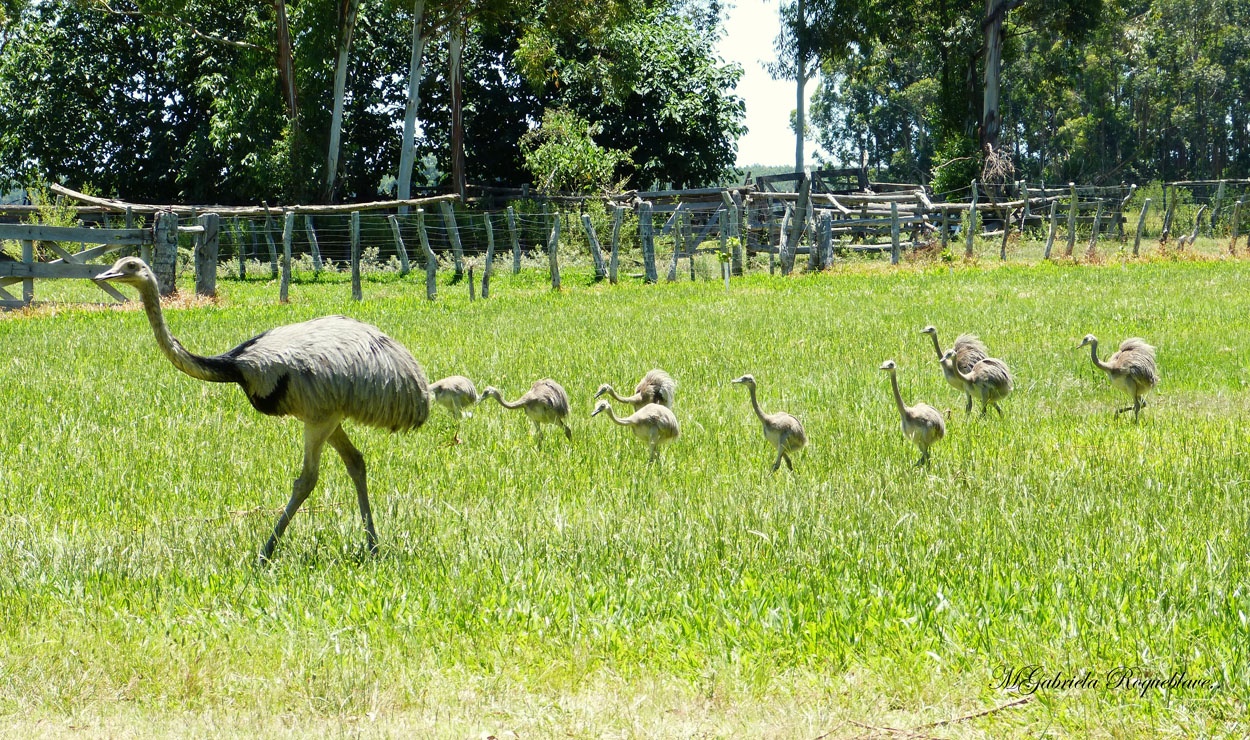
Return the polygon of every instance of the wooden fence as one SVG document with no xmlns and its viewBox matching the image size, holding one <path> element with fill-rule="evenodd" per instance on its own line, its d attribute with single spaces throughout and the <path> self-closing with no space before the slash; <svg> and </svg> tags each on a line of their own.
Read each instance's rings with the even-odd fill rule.
<svg viewBox="0 0 1250 740">
<path fill-rule="evenodd" d="M 967 200 L 939 199 L 918 185 L 870 183 L 867 190 L 827 192 L 851 181 L 843 170 L 770 177 L 766 189 L 752 183 L 731 187 L 625 193 L 610 199 L 573 198 L 517 201 L 500 209 L 498 197 L 461 203 L 451 196 L 352 205 L 230 208 L 180 207 L 174 211 L 90 197 L 59 187 L 59 195 L 88 204 L 83 210 L 100 220 L 154 216 L 150 229 L 76 228 L 0 224 L 0 238 L 22 243 L 22 261 L 0 262 L 0 306 L 28 305 L 34 297 L 34 279 L 91 278 L 105 267 L 85 262 L 125 247 L 139 247 L 148 258 L 157 244 L 170 245 L 180 232 L 194 239 L 197 292 L 213 294 L 220 251 L 237 263 L 237 275 L 244 280 L 255 261 L 268 262 L 267 278 L 279 280 L 280 300 L 288 300 L 293 259 L 310 259 L 312 270 L 350 268 L 353 298 L 362 298 L 362 266 L 388 260 L 402 276 L 415 267 L 424 271 L 427 298 L 437 297 L 440 260 L 452 270 L 451 285 L 460 283 L 483 256 L 481 295 L 486 299 L 497 256 L 518 273 L 524 255 L 543 260 L 554 287 L 559 287 L 562 254 L 567 262 L 570 244 L 591 262 L 594 280 L 640 279 L 649 283 L 695 276 L 700 255 L 719 256 L 725 277 L 744 274 L 754 259 L 766 258 L 769 270 L 790 274 L 806 256 L 806 270 L 821 270 L 854 253 L 886 254 L 896 264 L 909 249 L 959 250 L 969 257 L 995 238 L 999 259 L 1007 259 L 1010 235 L 1028 228 L 1045 237 L 1044 258 L 1075 255 L 1078 240 L 1088 240 L 1087 255 L 1104 239 L 1120 239 L 1126 250 L 1132 221 L 1132 254 L 1139 253 L 1153 199 L 1144 199 L 1133 215 L 1126 212 L 1137 191 L 1133 185 L 1091 187 L 969 183 Z M 1153 235 L 1184 248 L 1201 234 L 1230 234 L 1229 249 L 1235 249 L 1250 179 L 1166 184 L 1153 217 L 1161 226 Z M 162 286 L 172 286 L 176 247 L 156 251 Z M 52 262 L 34 262 L 33 242 L 42 242 L 60 258 Z M 21 299 L 2 289 L 22 281 Z M 194 217 L 195 225 L 177 227 L 177 216 Z M 83 250 L 69 253 L 62 244 L 80 242 Z M 786 181 L 795 185 L 793 192 L 778 189 Z M 118 300 L 121 294 L 100 286 Z"/>
</svg>

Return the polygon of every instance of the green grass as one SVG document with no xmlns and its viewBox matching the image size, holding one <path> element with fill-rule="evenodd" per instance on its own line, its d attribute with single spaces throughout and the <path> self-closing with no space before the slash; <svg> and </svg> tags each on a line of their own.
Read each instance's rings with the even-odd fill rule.
<svg viewBox="0 0 1250 740">
<path fill-rule="evenodd" d="M 236 387 L 204 384 L 180 374 L 159 354 L 142 312 L 63 307 L 0 318 L 5 417 L 0 429 L 0 733 L 173 734 L 521 736 L 854 736 L 872 726 L 913 727 L 1002 705 L 1019 695 L 993 686 L 1001 667 L 1037 664 L 1069 676 L 1135 666 L 1161 677 L 1180 670 L 1219 687 L 1182 690 L 1039 689 L 1030 704 L 928 731 L 938 736 L 1246 736 L 1250 689 L 1247 490 L 1250 479 L 1250 346 L 1245 329 L 1250 263 L 1152 261 L 1095 267 L 1048 264 L 983 268 L 853 266 L 788 280 L 755 274 L 725 289 L 718 281 L 591 286 L 584 267 L 565 271 L 563 294 L 552 294 L 537 271 L 496 277 L 491 300 L 469 303 L 462 287 L 441 282 L 438 302 L 424 300 L 423 276 L 371 279 L 357 304 L 341 276 L 303 277 L 280 306 L 273 282 L 222 280 L 217 304 L 166 311 L 173 331 L 191 351 L 215 353 L 271 326 L 339 312 L 374 323 L 412 349 L 432 379 L 459 373 L 516 397 L 537 377 L 556 377 L 573 397 L 575 441 L 551 434 L 537 453 L 523 415 L 487 403 L 463 424 L 463 446 L 442 447 L 453 427 L 441 408 L 413 435 L 349 428 L 366 459 L 382 554 L 368 558 L 349 479 L 328 451 L 320 485 L 289 529 L 270 568 L 257 568 L 256 553 L 288 495 L 301 453 L 299 422 L 258 416 Z M 599 383 L 628 387 L 654 365 L 676 376 L 682 436 L 654 467 L 633 435 L 589 413 Z M 976 331 L 1017 376 L 1005 419 L 966 417 L 919 328 L 932 322 L 947 344 L 961 331 Z M 1137 334 L 1157 345 L 1163 381 L 1138 425 L 1111 412 L 1124 401 L 1075 345 L 1091 331 L 1108 347 Z M 802 417 L 812 441 L 791 474 L 767 475 L 772 458 L 742 388 L 727 381 L 747 371 L 758 377 L 761 405 Z M 952 411 L 929 469 L 916 470 L 879 364 L 896 359 L 904 397 Z"/>
</svg>

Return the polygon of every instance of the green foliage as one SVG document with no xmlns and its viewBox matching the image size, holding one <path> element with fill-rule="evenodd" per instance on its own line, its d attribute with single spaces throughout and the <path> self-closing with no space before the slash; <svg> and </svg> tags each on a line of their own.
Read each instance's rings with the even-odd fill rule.
<svg viewBox="0 0 1250 740">
<path fill-rule="evenodd" d="M 558 109 L 545 111 L 540 127 L 521 138 L 520 142 L 527 166 L 539 191 L 545 193 L 567 192 L 572 193 L 607 193 L 623 189 L 624 184 L 612 182 L 613 173 L 619 168 L 630 163 L 629 153 L 602 147 L 596 144 L 593 137 L 601 133 L 602 125 L 589 123 L 567 110 Z"/>
</svg>

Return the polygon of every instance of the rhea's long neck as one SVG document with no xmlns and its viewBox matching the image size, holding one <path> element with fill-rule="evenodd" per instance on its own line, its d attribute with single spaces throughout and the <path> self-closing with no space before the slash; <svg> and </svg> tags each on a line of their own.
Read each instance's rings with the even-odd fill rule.
<svg viewBox="0 0 1250 740">
<path fill-rule="evenodd" d="M 936 331 L 930 334 L 934 347 L 936 353 L 939 359 L 941 359 L 943 355 L 939 342 L 938 337 Z"/>
<path fill-rule="evenodd" d="M 893 393 L 896 403 L 901 415 L 906 416 L 907 409 L 901 397 L 897 380 L 896 373 L 889 372 Z"/>
<path fill-rule="evenodd" d="M 632 404 L 639 402 L 641 399 L 641 394 L 634 394 L 633 396 L 625 397 L 620 396 L 615 389 L 609 386 L 606 392 L 619 403 Z"/>
<path fill-rule="evenodd" d="M 229 382 L 235 378 L 224 376 L 220 369 L 213 366 L 202 357 L 187 351 L 171 333 L 164 319 L 157 287 L 154 282 L 144 281 L 137 286 L 146 313 L 153 330 L 158 345 L 165 355 L 177 369 L 197 379 L 214 382 Z"/>
<path fill-rule="evenodd" d="M 761 421 L 766 421 L 766 416 L 758 403 L 756 389 L 755 385 L 747 385 L 751 402 L 754 412 Z"/>
<path fill-rule="evenodd" d="M 1090 342 L 1091 354 L 1091 358 L 1094 364 L 1099 368 L 1105 371 L 1110 371 L 1111 367 L 1107 364 L 1099 360 L 1097 353 L 1097 340 Z"/>
<path fill-rule="evenodd" d="M 961 372 L 953 359 L 949 360 L 943 359 L 941 363 L 944 369 L 948 372 L 957 376 L 966 382 L 972 382 L 974 377 L 972 373 L 965 374 Z"/>
<path fill-rule="evenodd" d="M 491 394 L 497 400 L 500 405 L 508 409 L 514 409 L 521 408 L 524 404 L 523 400 L 519 399 L 514 402 L 509 402 L 505 400 L 501 394 Z"/>
<path fill-rule="evenodd" d="M 631 426 L 629 419 L 622 419 L 616 415 L 613 408 L 609 406 L 605 409 L 609 416 L 609 417 L 615 424 L 623 426 Z"/>
</svg>

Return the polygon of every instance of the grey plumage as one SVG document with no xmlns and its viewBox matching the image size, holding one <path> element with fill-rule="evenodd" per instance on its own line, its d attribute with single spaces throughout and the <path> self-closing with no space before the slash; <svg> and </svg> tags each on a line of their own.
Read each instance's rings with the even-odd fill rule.
<svg viewBox="0 0 1250 740">
<path fill-rule="evenodd" d="M 943 363 L 944 376 L 950 385 L 966 395 L 966 413 L 971 413 L 974 391 L 970 384 L 961 377 L 960 373 L 967 374 L 971 373 L 976 364 L 988 357 L 988 350 L 976 335 L 960 334 L 951 348 L 955 352 L 953 368 L 948 369 Z M 936 355 L 940 362 L 944 354 L 940 345 L 936 328 L 930 325 L 920 331 L 931 336 Z"/>
<path fill-rule="evenodd" d="M 982 414 L 986 413 L 988 406 L 992 405 L 1003 416 L 1003 411 L 998 403 L 1009 395 L 1014 387 L 1010 371 L 1005 362 L 996 358 L 986 358 L 976 363 L 970 372 L 959 371 L 956 365 L 956 354 L 954 349 L 947 351 L 940 361 L 945 373 L 953 373 L 960 377 L 976 398 L 980 399 Z"/>
<path fill-rule="evenodd" d="M 202 381 L 238 383 L 254 408 L 267 415 L 296 417 L 304 422 L 304 461 L 289 500 L 260 556 L 267 561 L 288 524 L 317 483 L 321 453 L 327 442 L 340 454 L 353 481 L 370 551 L 376 553 L 377 541 L 368 500 L 364 459 L 340 425 L 346 419 L 393 431 L 416 429 L 428 419 L 430 394 L 425 373 L 407 349 L 372 326 L 344 316 L 329 316 L 269 330 L 218 356 L 200 356 L 189 352 L 171 335 L 162 314 L 155 276 L 141 259 L 126 256 L 95 279 L 117 281 L 137 288 L 160 348 L 177 369 Z"/>
<path fill-rule="evenodd" d="M 435 402 L 447 409 L 455 419 L 456 430 L 453 439 L 454 444 L 460 444 L 459 430 L 463 417 L 473 415 L 469 409 L 479 401 L 479 397 L 472 381 L 467 377 L 456 375 L 441 379 L 430 384 L 429 389 Z"/>
<path fill-rule="evenodd" d="M 1092 360 L 1095 366 L 1107 373 L 1112 385 L 1129 395 L 1133 400 L 1134 405 L 1116 410 L 1117 414 L 1132 410 L 1136 422 L 1139 417 L 1140 409 L 1146 405 L 1145 397 L 1157 384 L 1159 380 L 1156 359 L 1155 348 L 1140 338 L 1130 338 L 1123 341 L 1118 351 L 1111 355 L 1105 362 L 1098 359 L 1097 352 L 1098 340 L 1093 334 L 1087 334 L 1077 349 L 1090 346 Z"/>
<path fill-rule="evenodd" d="M 748 373 L 730 382 L 745 385 L 748 389 L 751 403 L 754 411 L 762 424 L 765 437 L 777 451 L 777 457 L 771 469 L 775 474 L 783 460 L 789 469 L 794 470 L 790 455 L 799 451 L 807 444 L 807 437 L 804 427 L 798 418 L 786 412 L 764 413 L 758 404 L 755 378 Z"/>
<path fill-rule="evenodd" d="M 553 379 L 541 379 L 534 382 L 529 390 L 515 402 L 506 402 L 500 391 L 493 387 L 487 387 L 482 394 L 483 399 L 493 397 L 504 407 L 510 409 L 521 408 L 534 425 L 538 444 L 541 449 L 544 433 L 541 425 L 559 425 L 568 439 L 572 441 L 572 432 L 566 421 L 570 408 L 568 396 L 563 387 Z"/>
<path fill-rule="evenodd" d="M 606 411 L 614 423 L 632 428 L 636 436 L 649 444 L 651 453 L 650 461 L 658 460 L 661 447 L 670 443 L 679 437 L 680 431 L 678 420 L 668 407 L 655 403 L 647 404 L 630 416 L 623 418 L 617 417 L 609 402 L 605 400 L 599 402 L 591 415 L 592 417 Z"/>
<path fill-rule="evenodd" d="M 892 360 L 887 360 L 879 368 L 889 374 L 894 397 L 900 414 L 902 431 L 907 438 L 920 449 L 922 454 L 916 465 L 920 466 L 928 462 L 929 450 L 932 445 L 943 438 L 945 433 L 945 423 L 941 413 L 928 404 L 920 403 L 910 407 L 904 404 L 899 389 L 896 374 L 896 363 Z"/>
<path fill-rule="evenodd" d="M 599 398 L 606 393 L 619 402 L 631 404 L 636 410 L 640 410 L 645 406 L 653 403 L 670 408 L 674 408 L 676 382 L 669 374 L 660 369 L 652 369 L 644 375 L 635 388 L 634 395 L 627 397 L 621 397 L 609 383 L 601 385 L 593 398 Z"/>
</svg>

